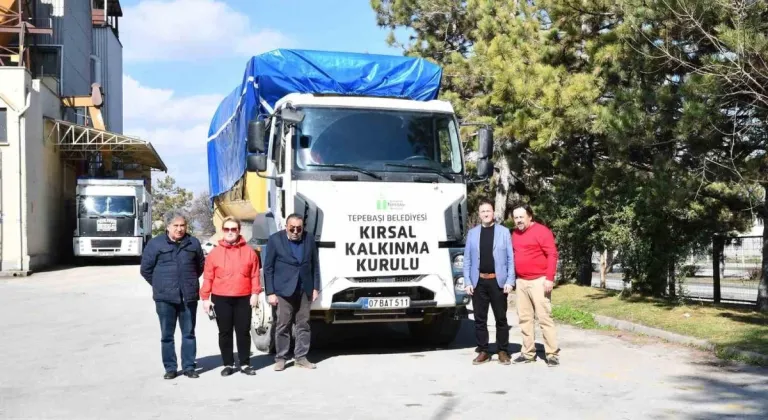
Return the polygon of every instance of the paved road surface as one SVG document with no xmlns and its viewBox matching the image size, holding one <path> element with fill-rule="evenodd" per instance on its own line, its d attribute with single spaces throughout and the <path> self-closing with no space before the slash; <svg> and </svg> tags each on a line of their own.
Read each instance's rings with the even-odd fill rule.
<svg viewBox="0 0 768 420">
<path fill-rule="evenodd" d="M 746 303 L 756 303 L 758 290 L 756 286 L 746 285 L 744 287 L 727 285 L 721 285 L 721 299 L 725 300 L 742 301 Z M 713 299 L 713 286 L 710 284 L 698 284 L 690 282 L 684 284 L 685 295 L 692 298 L 709 299 Z M 614 278 L 606 278 L 606 287 L 611 290 L 623 290 L 623 280 Z M 600 284 L 600 280 L 599 275 L 592 278 L 592 286 L 597 288 Z"/>
<path fill-rule="evenodd" d="M 721 367 L 707 355 L 693 350 L 611 333 L 587 332 L 561 325 L 562 367 L 553 369 L 540 362 L 526 366 L 472 365 L 474 341 L 469 322 L 452 348 L 444 350 L 411 347 L 402 330 L 379 327 L 340 330 L 331 348 L 312 354 L 319 367 L 314 372 L 291 367 L 283 372 L 273 372 L 269 355 L 254 355 L 253 364 L 260 368 L 256 376 L 221 377 L 215 325 L 202 315 L 198 317 L 198 365 L 203 371 L 199 379 L 163 380 L 160 358 L 159 328 L 148 286 L 137 276 L 137 266 L 88 267 L 38 274 L 26 279 L 0 280 L 0 418 L 5 419 L 147 419 L 228 418 L 341 419 L 351 418 L 384 419 L 402 418 L 423 419 L 511 418 L 522 419 L 683 419 L 767 418 L 768 414 L 768 370 L 732 365 Z M 513 318 L 512 343 L 519 343 L 520 333 Z"/>
</svg>

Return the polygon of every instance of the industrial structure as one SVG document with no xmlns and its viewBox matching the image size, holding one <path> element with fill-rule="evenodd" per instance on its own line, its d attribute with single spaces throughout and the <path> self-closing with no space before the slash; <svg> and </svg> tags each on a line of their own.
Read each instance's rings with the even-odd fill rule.
<svg viewBox="0 0 768 420">
<path fill-rule="evenodd" d="M 0 0 L 0 273 L 22 275 L 65 260 L 72 255 L 72 243 L 77 211 L 76 189 L 77 179 L 85 177 L 142 179 L 150 189 L 151 170 L 168 170 L 149 142 L 122 134 L 122 45 L 119 38 L 118 23 L 123 14 L 119 0 Z"/>
</svg>

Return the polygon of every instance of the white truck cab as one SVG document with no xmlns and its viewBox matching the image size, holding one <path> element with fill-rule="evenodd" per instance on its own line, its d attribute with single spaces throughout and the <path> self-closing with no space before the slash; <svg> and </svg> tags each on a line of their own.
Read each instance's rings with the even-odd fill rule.
<svg viewBox="0 0 768 420">
<path fill-rule="evenodd" d="M 282 229 L 288 215 L 296 213 L 304 217 L 306 234 L 315 235 L 319 248 L 321 287 L 319 297 L 312 305 L 312 318 L 330 323 L 407 322 L 414 337 L 438 345 L 450 344 L 457 333 L 470 299 L 464 290 L 463 267 L 463 242 L 467 221 L 467 181 L 458 124 L 450 103 L 438 100 L 418 101 L 404 99 L 303 94 L 289 94 L 277 102 L 274 113 L 265 120 L 251 122 L 249 133 L 249 152 L 258 153 L 248 157 L 248 169 L 268 179 L 268 212 L 254 222 L 253 238 L 263 244 L 271 233 Z M 484 142 L 492 141 L 489 132 L 484 132 Z"/>
<path fill-rule="evenodd" d="M 77 220 L 76 227 L 73 237 L 73 249 L 75 258 L 92 257 L 108 258 L 113 257 L 141 257 L 144 246 L 151 236 L 151 197 L 146 188 L 143 180 L 125 179 L 107 179 L 85 178 L 77 180 L 76 192 Z"/>
</svg>

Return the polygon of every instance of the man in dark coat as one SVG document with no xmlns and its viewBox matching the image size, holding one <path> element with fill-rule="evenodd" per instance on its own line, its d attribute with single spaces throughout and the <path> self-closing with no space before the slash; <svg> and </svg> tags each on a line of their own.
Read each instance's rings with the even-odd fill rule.
<svg viewBox="0 0 768 420">
<path fill-rule="evenodd" d="M 277 324 L 275 333 L 276 357 L 275 370 L 280 371 L 284 370 L 287 356 L 290 350 L 291 332 L 291 325 L 295 315 L 295 357 L 297 366 L 314 370 L 315 365 L 307 360 L 310 343 L 310 333 L 309 320 L 311 303 L 317 299 L 320 287 L 320 277 L 318 252 L 314 238 L 303 231 L 303 217 L 292 213 L 286 220 L 286 228 L 270 236 L 267 245 L 263 264 L 266 294 L 269 304 L 277 306 Z"/>
<path fill-rule="evenodd" d="M 198 378 L 195 368 L 196 348 L 195 326 L 197 306 L 199 298 L 199 280 L 204 268 L 204 254 L 199 241 L 187 233 L 187 217 L 179 212 L 170 212 L 165 217 L 166 233 L 156 236 L 147 243 L 142 256 L 140 272 L 142 276 L 152 287 L 156 310 L 160 322 L 162 359 L 165 370 L 165 379 L 174 379 L 177 375 L 177 362 L 174 337 L 177 320 L 182 334 L 181 353 L 183 375 L 192 378 Z"/>
</svg>

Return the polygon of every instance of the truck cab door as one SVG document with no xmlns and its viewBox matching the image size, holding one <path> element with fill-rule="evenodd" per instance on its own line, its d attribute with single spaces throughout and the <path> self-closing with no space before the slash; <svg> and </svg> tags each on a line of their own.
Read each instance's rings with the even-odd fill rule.
<svg viewBox="0 0 768 420">
<path fill-rule="evenodd" d="M 269 206 L 275 217 L 278 229 L 282 229 L 284 219 L 287 215 L 285 205 L 285 196 L 286 160 L 286 139 L 283 133 L 283 126 L 282 121 L 278 120 L 274 122 L 272 129 L 270 155 L 270 160 L 274 163 L 276 180 L 270 183 L 271 185 L 269 196 Z"/>
</svg>

